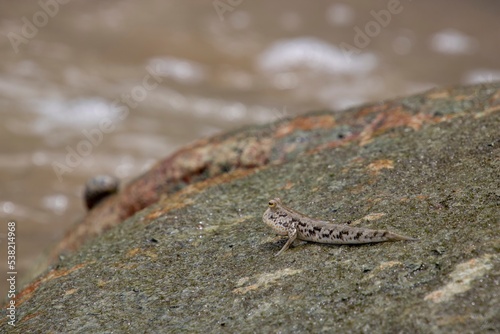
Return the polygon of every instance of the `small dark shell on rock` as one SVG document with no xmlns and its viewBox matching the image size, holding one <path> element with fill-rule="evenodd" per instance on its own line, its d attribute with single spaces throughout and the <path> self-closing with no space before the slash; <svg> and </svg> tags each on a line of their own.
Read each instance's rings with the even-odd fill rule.
<svg viewBox="0 0 500 334">
<path fill-rule="evenodd" d="M 119 187 L 119 179 L 113 176 L 107 175 L 99 175 L 94 177 L 93 177 L 86 182 L 84 192 L 84 199 L 88 210 L 90 210 L 105 198 L 117 192 Z"/>
</svg>

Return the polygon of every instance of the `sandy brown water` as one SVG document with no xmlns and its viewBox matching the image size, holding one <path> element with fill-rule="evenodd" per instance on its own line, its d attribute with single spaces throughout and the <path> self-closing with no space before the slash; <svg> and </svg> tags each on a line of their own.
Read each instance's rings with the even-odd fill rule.
<svg viewBox="0 0 500 334">
<path fill-rule="evenodd" d="M 156 161 L 193 140 L 246 124 L 263 123 L 315 109 L 339 109 L 359 104 L 414 93 L 437 86 L 500 80 L 500 3 L 496 1 L 349 1 L 198 1 L 63 1 L 17 2 L 2 0 L 0 4 L 0 193 L 0 271 L 7 272 L 7 221 L 16 221 L 16 264 L 19 280 L 40 253 L 56 240 L 85 213 L 81 198 L 82 186 L 87 178 L 97 174 L 112 174 L 126 181 L 143 172 Z M 5 296 L 6 286 L 1 284 L 0 295 Z"/>
</svg>

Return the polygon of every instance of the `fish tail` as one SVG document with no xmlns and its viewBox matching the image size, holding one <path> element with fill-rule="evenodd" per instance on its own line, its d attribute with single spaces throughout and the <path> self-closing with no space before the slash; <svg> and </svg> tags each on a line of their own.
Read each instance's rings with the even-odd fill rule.
<svg viewBox="0 0 500 334">
<path fill-rule="evenodd" d="M 408 241 L 419 241 L 419 239 L 398 234 L 392 232 L 388 232 L 385 237 L 387 241 L 399 241 L 403 240 Z"/>
</svg>

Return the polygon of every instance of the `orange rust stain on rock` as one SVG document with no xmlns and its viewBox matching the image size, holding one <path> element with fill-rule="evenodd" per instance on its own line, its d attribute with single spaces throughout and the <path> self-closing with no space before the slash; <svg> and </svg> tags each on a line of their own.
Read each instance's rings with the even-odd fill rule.
<svg viewBox="0 0 500 334">
<path fill-rule="evenodd" d="M 52 270 L 42 277 L 31 283 L 26 287 L 16 296 L 17 304 L 19 306 L 31 298 L 34 292 L 38 289 L 40 285 L 53 279 L 59 278 L 67 275 L 81 268 L 85 267 L 88 263 L 83 263 L 68 269 Z"/>
<path fill-rule="evenodd" d="M 134 257 L 138 253 L 140 252 L 140 248 L 136 248 L 129 250 L 126 255 L 126 257 L 131 258 L 129 257 Z"/>
<path fill-rule="evenodd" d="M 27 321 L 33 318 L 40 316 L 41 315 L 46 313 L 39 312 L 35 312 L 30 314 L 29 314 L 22 318 L 20 321 L 21 322 Z"/>
<path fill-rule="evenodd" d="M 247 145 L 243 146 L 242 152 L 237 163 L 238 164 L 247 168 L 261 166 L 265 165 L 268 161 L 271 148 L 273 145 L 273 140 L 269 138 L 251 138 L 247 140 Z"/>
<path fill-rule="evenodd" d="M 478 119 L 479 118 L 483 118 L 481 117 L 487 116 L 496 112 L 500 111 L 500 106 L 494 106 L 496 107 L 489 108 L 481 112 L 475 114 L 474 117 L 474 118 Z"/>
<path fill-rule="evenodd" d="M 399 127 L 407 127 L 411 128 L 416 131 L 417 131 L 421 128 L 423 124 L 431 120 L 433 116 L 421 113 L 414 115 L 404 111 L 401 107 L 387 114 L 384 120 L 382 125 L 379 130 L 385 131 L 388 129 Z"/>
<path fill-rule="evenodd" d="M 363 146 L 369 143 L 373 140 L 373 135 L 377 126 L 382 120 L 385 116 L 382 114 L 378 114 L 372 122 L 366 126 L 360 134 L 359 136 L 360 140 L 360 145 Z"/>
<path fill-rule="evenodd" d="M 139 254 L 147 256 L 150 258 L 155 259 L 158 257 L 157 254 L 151 251 L 142 249 L 140 248 L 135 248 L 130 250 L 129 250 L 126 255 L 127 258 L 129 258 L 137 256 Z"/>
<path fill-rule="evenodd" d="M 355 117 L 353 118 L 360 118 L 365 117 L 370 114 L 377 113 L 387 109 L 387 104 L 376 104 L 378 105 L 374 105 L 363 107 L 357 112 Z"/>
<path fill-rule="evenodd" d="M 449 99 L 450 97 L 450 92 L 447 90 L 437 90 L 437 91 L 427 94 L 427 98 L 432 99 Z"/>
<path fill-rule="evenodd" d="M 287 190 L 291 189 L 294 185 L 295 184 L 290 181 L 287 181 L 284 186 L 279 189 L 283 190 Z"/>
<path fill-rule="evenodd" d="M 153 211 L 153 212 L 146 216 L 146 220 L 153 220 L 161 216 L 162 214 L 161 212 L 157 211 Z"/>
<path fill-rule="evenodd" d="M 281 138 L 288 135 L 293 132 L 299 130 L 309 131 L 315 129 L 326 129 L 334 127 L 336 124 L 335 118 L 331 115 L 323 115 L 319 116 L 307 116 L 295 118 L 290 121 L 279 126 L 275 134 L 275 138 Z"/>
<path fill-rule="evenodd" d="M 394 167 L 394 162 L 393 160 L 385 159 L 382 159 L 374 161 L 367 166 L 368 169 L 372 175 L 378 175 L 382 169 L 393 169 Z"/>
<path fill-rule="evenodd" d="M 398 107 L 391 110 L 378 114 L 373 121 L 364 128 L 360 135 L 360 145 L 363 146 L 371 142 L 375 136 L 386 132 L 389 130 L 400 127 L 408 127 L 416 131 L 420 129 L 424 123 L 436 123 L 445 119 L 442 117 L 434 117 L 431 115 L 422 113 L 414 114 L 404 110 L 402 107 Z"/>
</svg>

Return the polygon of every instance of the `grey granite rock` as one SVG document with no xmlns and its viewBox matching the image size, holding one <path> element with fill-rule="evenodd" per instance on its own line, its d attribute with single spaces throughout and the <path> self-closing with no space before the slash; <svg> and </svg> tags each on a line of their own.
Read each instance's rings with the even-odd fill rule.
<svg viewBox="0 0 500 334">
<path fill-rule="evenodd" d="M 385 131 L 375 127 L 376 114 L 356 139 L 336 145 L 331 131 L 320 127 L 305 134 L 297 130 L 275 138 L 275 142 L 296 141 L 297 145 L 316 139 L 318 145 L 277 163 L 242 171 L 238 169 L 192 184 L 159 200 L 88 243 L 30 283 L 18 296 L 16 328 L 9 326 L 5 318 L 0 324 L 0 330 L 16 332 L 96 333 L 267 332 L 441 333 L 500 332 L 500 84 L 491 84 L 438 91 L 336 113 L 327 111 L 314 114 L 347 117 L 375 107 L 387 111 L 387 118 L 401 108 L 415 111 L 412 118 L 396 117 Z M 279 196 L 290 206 L 311 216 L 357 226 L 391 230 L 419 238 L 420 242 L 395 242 L 354 246 L 340 246 L 309 243 L 293 247 L 278 257 L 273 256 L 285 242 L 260 221 L 268 200 Z M 428 121 L 427 115 L 438 117 L 440 121 Z"/>
</svg>

